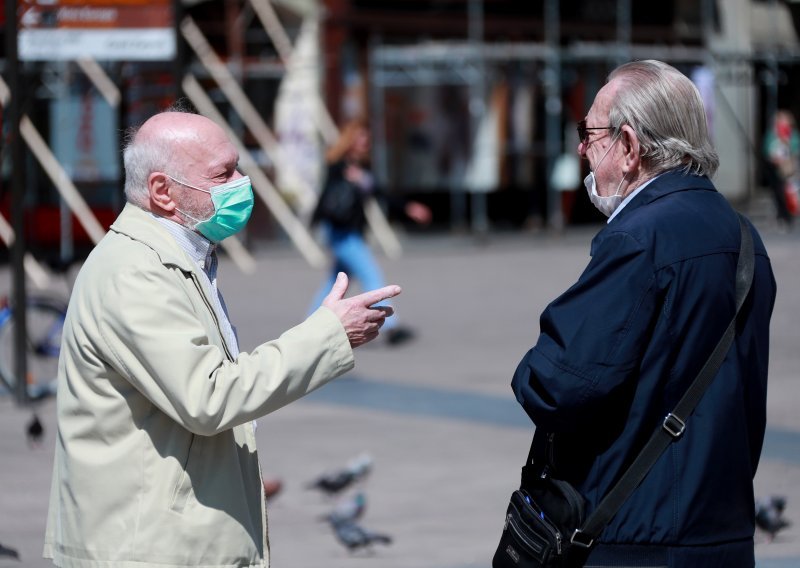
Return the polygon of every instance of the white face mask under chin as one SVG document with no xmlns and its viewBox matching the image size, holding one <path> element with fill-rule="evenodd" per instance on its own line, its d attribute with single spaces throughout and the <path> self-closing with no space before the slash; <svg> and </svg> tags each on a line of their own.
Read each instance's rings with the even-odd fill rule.
<svg viewBox="0 0 800 568">
<path fill-rule="evenodd" d="M 625 197 L 619 193 L 622 184 L 626 179 L 624 174 L 613 196 L 600 196 L 597 192 L 594 171 L 590 171 L 583 181 L 586 188 L 591 202 L 601 213 L 608 217 L 617 209 Z M 617 134 L 595 167 L 596 170 L 605 158 L 618 139 L 619 134 Z"/>
<path fill-rule="evenodd" d="M 596 190 L 596 182 L 594 172 L 590 172 L 584 179 L 584 184 L 587 190 L 591 202 L 597 209 L 607 217 L 611 216 L 624 199 L 623 195 L 619 193 L 622 183 L 626 180 L 624 175 L 614 195 L 608 196 L 600 196 Z"/>
</svg>

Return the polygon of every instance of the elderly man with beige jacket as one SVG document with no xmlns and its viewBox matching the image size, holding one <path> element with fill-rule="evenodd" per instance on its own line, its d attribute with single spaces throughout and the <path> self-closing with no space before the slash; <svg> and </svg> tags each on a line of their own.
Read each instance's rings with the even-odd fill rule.
<svg viewBox="0 0 800 568">
<path fill-rule="evenodd" d="M 391 309 L 374 305 L 401 292 L 395 285 L 344 299 L 348 280 L 342 274 L 322 306 L 304 322 L 248 353 L 241 353 L 216 283 L 216 243 L 239 230 L 248 220 L 253 201 L 251 183 L 237 171 L 238 153 L 222 129 L 201 115 L 169 111 L 150 118 L 130 138 L 124 153 L 127 205 L 85 263 L 75 283 L 64 328 L 57 399 L 58 431 L 48 523 L 44 553 L 59 567 L 251 567 L 268 565 L 269 558 L 265 501 L 252 421 L 301 397 L 354 367 L 353 348 L 374 339 Z"/>
</svg>

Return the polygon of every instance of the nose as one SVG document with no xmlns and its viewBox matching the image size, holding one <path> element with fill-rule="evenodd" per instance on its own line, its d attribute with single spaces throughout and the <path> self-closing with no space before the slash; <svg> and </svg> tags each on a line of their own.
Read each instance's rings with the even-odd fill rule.
<svg viewBox="0 0 800 568">
<path fill-rule="evenodd" d="M 577 151 L 578 155 L 582 158 L 586 158 L 586 152 L 588 145 L 583 142 L 579 142 L 577 147 Z"/>
</svg>

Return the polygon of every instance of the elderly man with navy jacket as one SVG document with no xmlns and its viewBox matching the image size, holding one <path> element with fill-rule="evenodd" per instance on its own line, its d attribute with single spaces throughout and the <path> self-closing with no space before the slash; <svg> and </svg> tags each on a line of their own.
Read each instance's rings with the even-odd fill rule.
<svg viewBox="0 0 800 568">
<path fill-rule="evenodd" d="M 579 127 L 579 154 L 588 160 L 591 172 L 584 181 L 593 204 L 610 218 L 591 244 L 591 260 L 577 282 L 547 307 L 540 320 L 540 337 L 518 366 L 512 384 L 516 397 L 535 424 L 534 464 L 572 483 L 587 500 L 588 514 L 597 506 L 686 391 L 735 314 L 735 272 L 741 241 L 737 214 L 710 181 L 718 166 L 718 158 L 710 143 L 702 100 L 692 83 L 677 70 L 656 60 L 627 63 L 613 71 Z M 755 229 L 750 225 L 755 244 L 755 271 L 751 290 L 743 306 L 733 343 L 715 378 L 688 421 L 685 433 L 662 454 L 648 475 L 614 517 L 591 552 L 585 566 L 668 567 L 754 567 L 754 479 L 765 431 L 769 325 L 777 289 L 766 250 Z"/>
</svg>

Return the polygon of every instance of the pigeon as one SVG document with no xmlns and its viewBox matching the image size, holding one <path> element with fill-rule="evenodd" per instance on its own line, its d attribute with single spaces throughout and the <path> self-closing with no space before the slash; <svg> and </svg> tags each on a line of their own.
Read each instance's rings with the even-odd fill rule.
<svg viewBox="0 0 800 568">
<path fill-rule="evenodd" d="M 338 541 L 350 551 L 354 552 L 360 549 L 371 549 L 372 544 L 377 543 L 387 545 L 392 543 L 391 537 L 387 535 L 369 531 L 352 521 L 334 522 L 330 522 Z"/>
<path fill-rule="evenodd" d="M 371 469 L 372 465 L 372 460 L 370 456 L 364 454 L 352 460 L 342 469 L 338 471 L 326 473 L 309 483 L 308 488 L 313 489 L 317 489 L 328 495 L 338 494 L 346 488 L 367 476 Z"/>
<path fill-rule="evenodd" d="M 339 501 L 333 510 L 322 518 L 331 523 L 342 523 L 353 522 L 361 518 L 366 508 L 366 495 L 362 492 L 358 492 L 350 498 Z"/>
<path fill-rule="evenodd" d="M 777 533 L 784 528 L 788 527 L 791 523 L 782 516 L 786 505 L 786 497 L 772 495 L 766 498 L 761 498 L 756 501 L 756 513 L 755 520 L 757 526 L 768 534 L 768 542 L 772 541 Z"/>
<path fill-rule="evenodd" d="M 14 549 L 6 547 L 0 543 L 0 557 L 9 557 L 20 561 L 20 557 L 18 551 Z"/>
<path fill-rule="evenodd" d="M 44 428 L 37 415 L 33 414 L 31 421 L 26 425 L 26 433 L 29 446 L 33 447 L 39 445 L 44 435 Z"/>
</svg>

